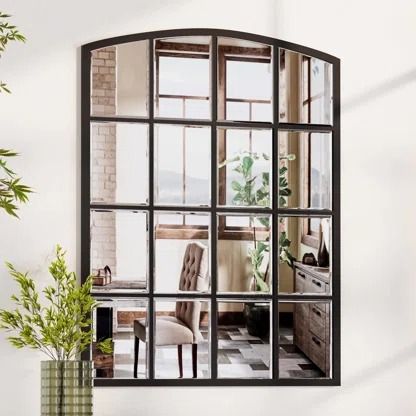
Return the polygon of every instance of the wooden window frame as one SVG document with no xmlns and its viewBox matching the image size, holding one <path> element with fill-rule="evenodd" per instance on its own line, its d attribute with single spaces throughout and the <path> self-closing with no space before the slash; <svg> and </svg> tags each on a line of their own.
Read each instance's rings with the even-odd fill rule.
<svg viewBox="0 0 416 416">
<path fill-rule="evenodd" d="M 249 103 L 250 122 L 252 114 L 252 104 L 261 103 L 272 103 L 266 100 L 227 98 L 226 74 L 228 61 L 271 63 L 271 48 L 240 47 L 228 45 L 218 45 L 218 97 L 220 118 L 226 119 L 226 102 L 233 102 Z M 185 118 L 185 99 L 210 99 L 210 97 L 159 94 L 159 58 L 164 56 L 200 59 L 209 59 L 210 45 L 170 42 L 157 40 L 155 44 L 155 101 L 157 110 L 159 106 L 159 98 L 183 99 L 183 118 Z M 158 224 L 155 228 L 155 239 L 161 239 L 189 240 L 194 239 L 209 239 L 208 226 L 186 225 L 184 216 L 183 225 Z M 220 216 L 218 220 L 218 239 L 230 240 L 253 241 L 253 227 L 243 227 L 227 226 L 225 216 Z M 218 172 L 218 200 L 221 205 L 225 205 L 226 197 L 226 167 Z M 224 128 L 218 134 L 218 155 L 220 160 L 224 160 L 226 153 L 226 132 Z M 256 227 L 256 233 L 261 238 L 269 235 L 269 231 L 264 227 Z M 182 202 L 184 203 L 186 188 L 185 174 L 186 170 L 184 165 L 183 174 Z M 185 151 L 185 137 L 186 126 L 183 126 L 183 155 Z M 252 131 L 250 128 L 249 132 L 250 148 L 252 140 Z"/>
</svg>

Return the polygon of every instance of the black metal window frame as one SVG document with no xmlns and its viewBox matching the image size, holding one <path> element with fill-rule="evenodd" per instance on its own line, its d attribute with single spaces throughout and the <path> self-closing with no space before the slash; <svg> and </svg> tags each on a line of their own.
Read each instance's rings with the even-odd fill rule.
<svg viewBox="0 0 416 416">
<path fill-rule="evenodd" d="M 108 294 L 112 298 L 142 298 L 148 300 L 148 334 L 148 379 L 114 379 L 96 378 L 94 386 L 334 386 L 341 384 L 340 363 L 340 161 L 340 59 L 326 53 L 286 41 L 260 35 L 228 30 L 194 28 L 156 31 L 109 38 L 82 45 L 81 72 L 81 270 L 82 282 L 90 273 L 90 213 L 92 209 L 146 211 L 148 215 L 148 284 L 146 293 L 126 293 Z M 211 292 L 198 294 L 174 293 L 154 293 L 154 215 L 155 211 L 192 212 L 205 212 L 211 214 L 211 230 L 217 230 L 217 214 L 226 213 L 255 214 L 270 214 L 272 218 L 272 230 L 277 230 L 279 217 L 332 217 L 332 290 L 330 294 L 303 295 L 299 294 L 281 294 L 278 290 L 278 249 L 272 250 L 272 290 L 270 294 L 259 294 L 253 293 L 241 294 L 217 293 L 217 242 L 215 238 L 210 238 L 211 266 Z M 321 132 L 332 132 L 332 209 L 295 209 L 278 207 L 278 191 L 272 192 L 272 208 L 225 207 L 217 206 L 217 131 L 219 127 L 266 128 L 272 130 L 272 173 L 278 172 L 278 131 Z M 90 203 L 90 123 L 99 121 L 143 123 L 149 126 L 148 174 L 149 178 L 148 204 L 110 204 Z M 206 120 L 158 118 L 154 113 L 154 40 L 181 36 L 211 36 L 211 118 Z M 154 124 L 168 124 L 206 126 L 211 127 L 211 206 L 201 207 L 155 205 L 154 200 Z M 218 37 L 234 38 L 266 44 L 272 46 L 273 88 L 273 122 L 248 122 L 220 121 L 217 117 L 217 57 Z M 153 341 L 155 324 L 154 313 L 154 299 L 173 299 L 195 298 L 210 300 L 211 325 L 210 329 L 211 379 L 156 379 Z M 271 365 L 272 375 L 271 379 L 225 379 L 217 377 L 217 303 L 228 299 L 243 300 L 269 300 L 272 307 L 272 328 L 271 337 L 272 359 Z M 149 80 L 147 117 L 97 116 L 90 115 L 91 51 L 110 46 L 144 40 L 148 40 L 148 68 Z M 310 301 L 331 301 L 332 374 L 330 378 L 303 379 L 297 378 L 279 378 L 279 305 L 281 301 L 289 302 Z M 281 48 L 332 63 L 333 91 L 332 124 L 288 123 L 279 121 L 279 56 Z M 272 232 L 272 246 L 278 247 L 278 232 Z M 278 189 L 277 175 L 273 174 L 272 189 Z M 86 352 L 82 359 L 89 359 L 91 352 Z M 106 295 L 99 294 L 99 299 Z"/>
</svg>

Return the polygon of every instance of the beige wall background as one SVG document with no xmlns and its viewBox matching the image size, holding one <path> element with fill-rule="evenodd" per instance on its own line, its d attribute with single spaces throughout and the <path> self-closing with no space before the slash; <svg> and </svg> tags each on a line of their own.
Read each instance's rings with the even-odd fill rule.
<svg viewBox="0 0 416 416">
<path fill-rule="evenodd" d="M 116 3 L 105 0 L 61 2 L 42 0 L 37 2 L 4 0 L 1 8 L 17 16 L 14 20 L 29 38 L 27 45 L 13 45 L 1 61 L 1 77 L 9 83 L 14 95 L 0 98 L 1 146 L 15 148 L 23 154 L 14 164 L 15 168 L 36 190 L 29 205 L 21 211 L 21 222 L 0 215 L 0 261 L 9 260 L 19 268 L 31 270 L 40 285 L 46 281 L 46 266 L 55 243 L 59 242 L 68 249 L 70 265 L 79 268 L 79 199 L 80 45 L 98 39 L 142 31 L 187 27 L 213 27 L 240 30 L 278 37 L 332 53 L 342 59 L 342 338 L 342 386 L 329 388 L 102 388 L 95 391 L 95 414 L 102 416 L 119 415 L 192 415 L 197 410 L 200 415 L 245 415 L 279 413 L 292 415 L 383 416 L 415 414 L 414 375 L 416 368 L 416 331 L 414 257 L 416 242 L 414 206 L 415 157 L 416 149 L 414 122 L 416 87 L 416 56 L 414 50 L 416 6 L 412 0 L 349 1 L 309 0 L 206 1 L 200 0 L 127 0 Z M 38 415 L 39 401 L 40 356 L 30 351 L 14 351 L 0 334 L 0 391 L 1 413 L 10 416 Z M 2 266 L 0 272 L 0 306 L 10 307 L 8 299 L 14 288 Z"/>
</svg>

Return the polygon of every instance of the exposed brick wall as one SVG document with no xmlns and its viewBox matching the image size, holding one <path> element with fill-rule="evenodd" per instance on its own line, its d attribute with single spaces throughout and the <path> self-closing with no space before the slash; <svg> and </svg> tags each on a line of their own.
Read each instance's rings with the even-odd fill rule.
<svg viewBox="0 0 416 416">
<path fill-rule="evenodd" d="M 92 89 L 91 100 L 92 114 L 97 115 L 116 115 L 116 47 L 109 47 L 98 50 L 92 51 Z"/>
<path fill-rule="evenodd" d="M 92 125 L 91 130 L 91 197 L 93 201 L 110 203 L 116 201 L 116 123 L 97 123 Z M 116 47 L 108 47 L 92 52 L 91 104 L 92 114 L 97 115 L 116 115 Z M 91 246 L 91 263 L 93 271 L 106 265 L 111 268 L 113 275 L 117 273 L 116 268 L 116 224 L 115 213 L 96 213 L 92 215 L 91 233 L 92 237 Z"/>
</svg>

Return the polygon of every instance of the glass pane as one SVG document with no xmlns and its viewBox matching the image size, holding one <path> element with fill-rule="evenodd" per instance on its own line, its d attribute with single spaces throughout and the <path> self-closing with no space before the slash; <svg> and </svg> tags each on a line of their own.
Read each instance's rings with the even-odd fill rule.
<svg viewBox="0 0 416 416">
<path fill-rule="evenodd" d="M 155 136 L 155 178 L 156 182 L 155 197 L 155 202 L 159 204 L 182 205 L 210 205 L 210 199 L 210 127 L 196 127 L 172 125 L 156 125 Z"/>
<path fill-rule="evenodd" d="M 155 226 L 155 288 L 157 292 L 172 293 L 184 291 L 201 292 L 209 292 L 210 282 L 210 266 L 209 243 L 210 234 L 209 221 L 209 214 L 199 213 L 164 213 L 160 212 L 155 214 L 154 222 Z"/>
<path fill-rule="evenodd" d="M 181 37 L 156 40 L 155 45 L 155 115 L 161 117 L 206 119 L 210 117 L 210 45 L 210 37 L 195 36 L 197 37 Z M 163 103 L 166 98 L 172 102 L 176 101 L 175 111 Z"/>
<path fill-rule="evenodd" d="M 165 116 L 163 117 L 178 118 L 184 117 L 183 113 L 184 111 L 184 103 L 180 100 L 172 98 L 160 98 L 159 101 L 159 112 Z"/>
<path fill-rule="evenodd" d="M 270 263 L 270 234 L 271 216 L 241 215 L 218 215 L 218 240 L 217 257 L 218 267 L 217 272 L 218 288 L 218 292 L 270 292 L 272 279 Z M 229 218 L 239 218 L 239 222 L 248 225 L 245 227 L 229 226 Z"/>
<path fill-rule="evenodd" d="M 279 378 L 327 378 L 331 377 L 331 308 L 330 302 L 318 301 L 313 301 L 309 302 L 279 302 Z"/>
<path fill-rule="evenodd" d="M 271 304 L 267 301 L 249 301 L 243 302 L 237 300 L 231 301 L 218 302 L 218 378 L 243 378 L 264 379 L 271 378 L 271 332 L 270 328 L 271 316 Z"/>
<path fill-rule="evenodd" d="M 218 178 L 218 201 L 219 205 L 238 206 L 250 206 L 269 207 L 271 202 L 269 181 L 271 169 L 272 137 L 271 130 L 253 129 L 224 129 L 220 128 L 218 131 L 218 159 L 219 163 Z"/>
<path fill-rule="evenodd" d="M 300 123 L 332 124 L 332 65 L 316 58 L 306 56 L 295 52 L 284 50 L 280 50 L 280 87 L 279 116 L 281 122 Z"/>
<path fill-rule="evenodd" d="M 148 203 L 148 126 L 144 124 L 118 123 L 91 123 L 91 201 L 103 203 Z"/>
<path fill-rule="evenodd" d="M 177 300 L 156 300 L 155 305 L 155 370 L 156 378 L 160 379 L 193 378 L 210 378 L 210 302 L 202 300 Z"/>
<path fill-rule="evenodd" d="M 147 327 L 148 301 L 145 299 L 134 299 L 110 298 L 105 300 L 101 300 L 98 308 L 94 311 L 93 318 L 93 325 L 95 333 L 94 341 L 92 347 L 92 357 L 97 378 L 134 378 L 135 343 L 139 342 L 138 355 L 137 378 L 148 378 L 148 360 Z M 104 353 L 100 350 L 98 342 L 103 341 L 110 338 L 112 339 L 113 353 Z"/>
<path fill-rule="evenodd" d="M 118 210 L 114 211 L 92 210 L 90 223 L 91 235 L 91 273 L 94 277 L 93 293 L 116 293 L 133 290 L 138 291 L 146 291 L 147 279 L 147 214 L 143 212 Z"/>
<path fill-rule="evenodd" d="M 147 116 L 148 112 L 148 40 L 133 42 L 112 46 L 92 51 L 91 70 L 91 114 L 96 115 L 115 116 L 113 115 L 126 116 Z"/>
<path fill-rule="evenodd" d="M 332 184 L 331 145 L 332 141 L 330 133 L 283 132 L 282 130 L 279 134 L 279 159 L 280 163 L 279 180 L 280 185 L 279 194 L 279 203 L 280 207 L 299 208 L 331 209 L 331 188 Z"/>
<path fill-rule="evenodd" d="M 323 293 L 327 294 L 331 293 L 332 262 L 332 224 L 330 218 L 307 217 L 279 217 L 279 252 L 280 256 L 279 269 L 279 292 L 284 293 Z"/>
<path fill-rule="evenodd" d="M 218 38 L 218 119 L 249 121 L 272 121 L 272 65 L 271 61 L 272 51 L 272 46 L 240 39 L 224 38 Z M 264 107 L 263 111 L 258 111 L 257 104 Z"/>
</svg>

